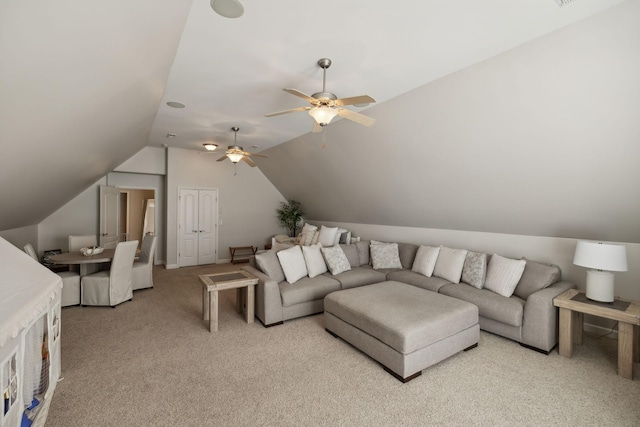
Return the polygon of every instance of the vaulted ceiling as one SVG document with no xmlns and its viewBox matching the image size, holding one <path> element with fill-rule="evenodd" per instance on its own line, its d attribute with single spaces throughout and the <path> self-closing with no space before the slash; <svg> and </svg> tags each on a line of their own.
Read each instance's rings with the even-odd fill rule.
<svg viewBox="0 0 640 427">
<path fill-rule="evenodd" d="M 205 141 L 227 146 L 234 140 L 230 127 L 239 125 L 238 143 L 253 151 L 268 149 L 309 133 L 312 120 L 304 112 L 266 119 L 264 113 L 302 106 L 305 102 L 280 90 L 289 86 L 310 94 L 321 90 L 322 73 L 315 61 L 326 56 L 334 61 L 327 75 L 327 89 L 341 97 L 369 94 L 379 102 L 360 111 L 366 114 L 381 104 L 435 80 L 621 3 L 623 0 L 579 0 L 560 8 L 554 0 L 488 1 L 463 0 L 455 2 L 411 0 L 392 5 L 385 2 L 328 0 L 320 2 L 244 0 L 245 14 L 237 19 L 223 18 L 212 11 L 207 0 L 114 0 L 100 3 L 77 0 L 50 2 L 30 0 L 5 0 L 0 3 L 0 144 L 3 153 L 0 159 L 0 231 L 35 224 L 145 146 L 167 146 L 201 150 Z M 165 104 L 170 101 L 182 103 L 186 108 L 174 109 Z"/>
</svg>

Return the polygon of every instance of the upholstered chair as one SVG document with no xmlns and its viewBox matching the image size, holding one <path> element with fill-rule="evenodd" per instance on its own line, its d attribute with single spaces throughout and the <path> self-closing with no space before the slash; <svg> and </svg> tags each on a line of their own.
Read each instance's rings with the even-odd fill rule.
<svg viewBox="0 0 640 427">
<path fill-rule="evenodd" d="M 117 244 L 111 266 L 109 271 L 103 271 L 82 277 L 81 282 L 81 304 L 84 306 L 88 305 L 109 306 L 114 307 L 121 303 L 132 299 L 132 275 L 134 259 L 138 244 L 137 240 L 133 241 L 123 242 Z"/>
<path fill-rule="evenodd" d="M 134 290 L 154 287 L 153 286 L 153 269 L 155 254 L 157 243 L 157 236 L 146 235 L 143 239 L 139 260 L 133 264 L 132 290 Z"/>
<path fill-rule="evenodd" d="M 70 271 L 56 273 L 62 278 L 63 286 L 61 297 L 61 306 L 63 307 L 75 305 L 80 305 L 80 277 L 78 273 Z M 30 243 L 27 243 L 24 248 L 25 252 L 33 258 L 37 262 L 39 262 L 38 257 L 33 247 Z"/>
<path fill-rule="evenodd" d="M 69 252 L 73 252 L 78 251 L 85 247 L 92 247 L 97 246 L 97 240 L 96 235 L 69 235 L 68 240 Z M 99 271 L 101 266 L 97 264 L 90 264 L 85 267 L 87 274 L 95 273 Z M 70 271 L 80 272 L 80 267 L 77 265 L 70 266 Z"/>
</svg>

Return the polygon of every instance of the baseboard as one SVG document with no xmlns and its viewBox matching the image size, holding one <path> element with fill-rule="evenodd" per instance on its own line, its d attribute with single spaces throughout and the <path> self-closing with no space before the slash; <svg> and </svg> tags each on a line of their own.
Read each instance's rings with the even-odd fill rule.
<svg viewBox="0 0 640 427">
<path fill-rule="evenodd" d="M 227 259 L 219 259 L 215 262 L 218 264 L 229 263 L 231 262 L 231 259 L 229 258 Z"/>
<path fill-rule="evenodd" d="M 588 323 L 584 323 L 583 328 L 584 331 L 597 336 L 602 336 L 606 335 L 608 337 L 612 339 L 618 339 L 618 333 L 617 329 L 611 331 L 611 327 L 608 328 L 601 326 Z"/>
<path fill-rule="evenodd" d="M 165 267 L 167 269 L 177 269 L 179 266 L 176 264 L 166 264 Z"/>
</svg>

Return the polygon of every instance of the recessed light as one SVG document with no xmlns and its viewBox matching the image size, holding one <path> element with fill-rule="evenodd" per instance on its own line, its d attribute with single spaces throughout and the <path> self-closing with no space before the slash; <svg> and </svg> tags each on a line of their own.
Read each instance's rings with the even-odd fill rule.
<svg viewBox="0 0 640 427">
<path fill-rule="evenodd" d="M 185 105 L 181 103 L 177 102 L 170 101 L 170 102 L 165 103 L 169 106 L 173 108 L 185 108 Z"/>
<path fill-rule="evenodd" d="M 208 144 L 203 144 L 206 150 L 211 151 L 215 151 L 218 146 L 217 144 L 207 143 Z"/>
<path fill-rule="evenodd" d="M 243 5 L 237 0 L 211 0 L 210 4 L 213 10 L 220 15 L 227 18 L 237 18 L 243 15 L 244 11 Z"/>
<path fill-rule="evenodd" d="M 175 138 L 176 136 L 176 134 L 174 133 L 167 133 L 166 137 L 169 138 Z"/>
</svg>

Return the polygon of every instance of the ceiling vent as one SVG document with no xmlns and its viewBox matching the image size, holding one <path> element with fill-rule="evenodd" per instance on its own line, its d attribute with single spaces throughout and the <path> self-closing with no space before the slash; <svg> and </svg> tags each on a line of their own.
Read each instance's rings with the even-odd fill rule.
<svg viewBox="0 0 640 427">
<path fill-rule="evenodd" d="M 555 0 L 559 7 L 561 7 L 568 4 L 572 3 L 576 0 Z"/>
</svg>

